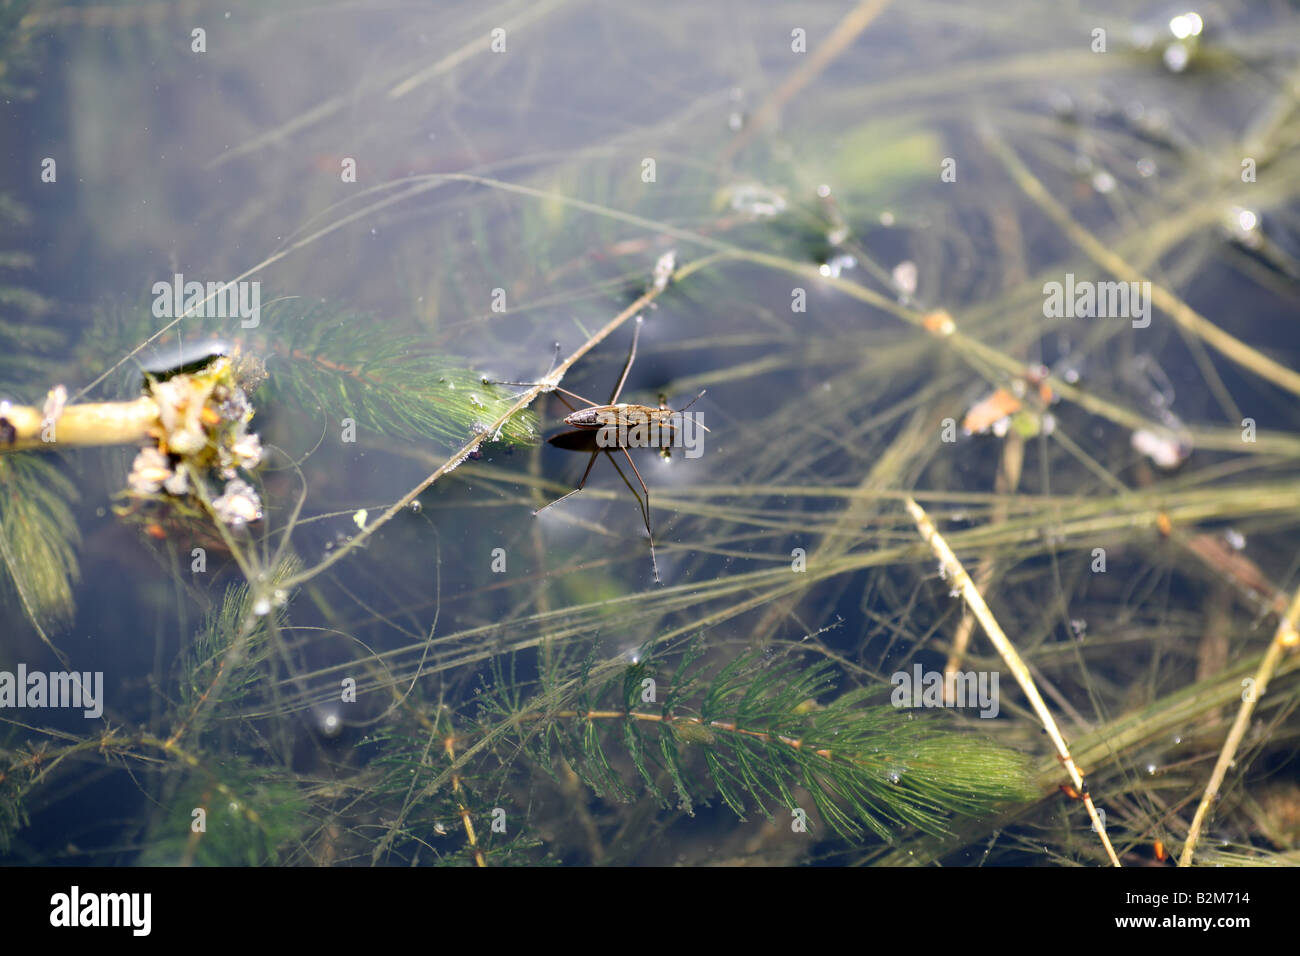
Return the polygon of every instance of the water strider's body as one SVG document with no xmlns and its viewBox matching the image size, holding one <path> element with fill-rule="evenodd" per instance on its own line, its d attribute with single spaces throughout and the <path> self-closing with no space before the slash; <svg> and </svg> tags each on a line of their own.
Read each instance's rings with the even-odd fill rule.
<svg viewBox="0 0 1300 956">
<path fill-rule="evenodd" d="M 638 404 L 618 403 L 618 404 L 594 406 L 576 411 L 565 418 L 563 423 L 578 428 L 599 428 L 609 425 L 647 425 L 653 423 L 665 422 L 678 412 L 661 406 L 657 408 Z"/>
<path fill-rule="evenodd" d="M 605 448 L 652 447 L 666 450 L 672 443 L 671 433 L 679 426 L 673 422 L 674 417 L 679 416 L 706 392 L 702 391 L 691 403 L 681 409 L 670 409 L 663 402 L 657 407 L 626 403 L 599 405 L 575 411 L 564 419 L 564 423 L 577 429 L 599 431 L 597 446 Z M 668 443 L 661 443 L 661 431 L 667 433 Z M 707 431 L 701 422 L 699 427 Z"/>
<path fill-rule="evenodd" d="M 605 452 L 627 486 L 638 499 L 647 533 L 655 580 L 660 582 L 649 510 L 649 492 L 628 449 L 639 447 L 660 447 L 667 456 L 667 446 L 661 443 L 660 428 L 672 433 L 678 426 L 671 422 L 672 417 L 680 415 L 703 395 L 703 391 L 683 409 L 671 410 L 662 401 L 659 407 L 617 402 L 635 357 L 643 317 L 638 316 L 628 359 L 607 405 L 597 405 L 577 394 L 556 386 L 550 386 L 573 412 L 563 420 L 574 430 L 552 436 L 548 441 L 556 447 L 590 453 L 590 459 L 576 488 L 534 512 L 534 516 L 582 490 L 598 455 Z M 636 491 L 612 455 L 616 450 L 623 453 L 639 483 L 644 499 Z M 590 408 L 574 409 L 564 395 L 589 403 Z"/>
</svg>

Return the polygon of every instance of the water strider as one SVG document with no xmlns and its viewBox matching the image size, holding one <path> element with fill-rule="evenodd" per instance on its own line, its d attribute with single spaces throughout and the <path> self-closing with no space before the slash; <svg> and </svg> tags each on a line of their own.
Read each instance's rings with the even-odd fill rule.
<svg viewBox="0 0 1300 956">
<path fill-rule="evenodd" d="M 638 501 L 648 536 L 655 582 L 661 583 L 655 552 L 649 506 L 649 491 L 630 454 L 629 447 L 656 447 L 667 457 L 668 447 L 660 443 L 660 430 L 673 431 L 677 426 L 672 423 L 673 417 L 682 414 L 704 395 L 704 390 L 682 409 L 669 409 L 662 397 L 658 407 L 617 402 L 635 358 L 643 317 L 637 316 L 631 347 L 624 367 L 607 403 L 602 405 L 555 385 L 553 390 L 571 412 L 563 421 L 573 429 L 553 436 L 548 443 L 567 450 L 588 452 L 590 456 L 580 481 L 573 490 L 536 510 L 534 516 L 582 490 L 598 455 L 604 453 Z M 638 494 L 613 455 L 613 451 L 621 451 L 627 459 L 640 485 L 642 494 Z M 580 409 L 574 407 L 565 396 L 584 402 L 589 407 Z M 499 382 L 493 384 L 528 385 L 532 383 Z"/>
</svg>

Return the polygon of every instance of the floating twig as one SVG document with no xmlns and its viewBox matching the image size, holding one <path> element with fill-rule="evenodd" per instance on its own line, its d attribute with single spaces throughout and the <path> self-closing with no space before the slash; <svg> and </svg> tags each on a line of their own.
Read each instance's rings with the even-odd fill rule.
<svg viewBox="0 0 1300 956">
<path fill-rule="evenodd" d="M 1233 764 L 1259 698 L 1263 696 L 1285 652 L 1300 646 L 1300 634 L 1297 630 L 1297 619 L 1300 615 L 1300 589 L 1297 589 L 1291 603 L 1279 622 L 1269 647 L 1242 699 L 1238 713 L 1226 739 L 1194 817 L 1178 863 L 1180 867 L 1190 866 L 1198 839 L 1211 806 L 1215 803 L 1228 770 Z"/>
<path fill-rule="evenodd" d="M 938 558 L 947 577 L 960 590 L 968 606 L 1013 674 L 1057 749 L 1060 758 L 1071 778 L 1074 788 L 1085 804 L 1092 822 L 1094 831 L 1098 833 L 1111 863 L 1117 867 L 1121 865 L 1085 784 L 1082 774 L 1074 762 L 1066 742 L 1039 692 L 1027 666 L 1001 628 L 971 578 L 925 512 L 912 498 L 908 497 L 904 502 L 922 535 Z"/>
</svg>

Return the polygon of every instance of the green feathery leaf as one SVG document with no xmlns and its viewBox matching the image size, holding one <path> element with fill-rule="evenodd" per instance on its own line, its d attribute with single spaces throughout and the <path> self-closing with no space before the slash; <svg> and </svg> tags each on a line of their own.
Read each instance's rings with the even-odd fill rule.
<svg viewBox="0 0 1300 956">
<path fill-rule="evenodd" d="M 369 427 L 392 437 L 438 441 L 450 448 L 459 447 L 475 434 L 486 430 L 512 406 L 514 397 L 490 384 L 451 355 L 437 355 L 416 337 L 396 330 L 390 335 L 376 335 L 374 320 L 350 315 L 329 314 L 319 309 L 300 314 L 282 305 L 263 310 L 262 326 L 268 337 L 253 344 L 265 347 L 272 400 L 286 399 L 309 411 L 326 411 L 332 419 L 353 418 L 360 427 Z M 512 416 L 491 439 L 515 443 L 534 443 L 538 434 L 535 413 L 526 409 Z"/>
<path fill-rule="evenodd" d="M 70 624 L 74 613 L 73 587 L 79 576 L 77 553 L 80 536 L 70 504 L 78 496 L 73 482 L 58 469 L 58 462 L 29 452 L 0 456 L 0 564 L 12 598 L 48 642 L 47 630 L 56 630 Z"/>
<path fill-rule="evenodd" d="M 510 722 L 522 748 L 547 770 L 561 756 L 598 796 L 629 800 L 637 796 L 611 758 L 615 740 L 626 753 L 645 790 L 666 807 L 671 804 L 662 791 L 664 775 L 677 792 L 678 806 L 688 812 L 700 796 L 700 763 L 720 798 L 742 818 L 755 807 L 770 817 L 773 805 L 799 810 L 799 787 L 808 792 L 825 824 L 844 837 L 861 841 L 869 831 L 891 843 L 905 827 L 944 834 L 953 815 L 980 816 L 994 812 L 1001 804 L 1034 796 L 1028 760 L 1022 755 L 954 729 L 941 715 L 917 718 L 910 712 L 866 702 L 879 691 L 861 688 L 817 704 L 836 690 L 832 665 L 791 658 L 769 662 L 749 654 L 731 661 L 705 683 L 694 671 L 700 649 L 688 650 L 667 683 L 659 709 L 642 701 L 643 681 L 656 673 L 655 662 L 643 654 L 629 667 L 598 670 L 590 659 L 570 675 L 569 693 L 545 685 L 531 707 L 512 710 L 485 694 L 482 718 L 486 726 L 501 718 Z"/>
</svg>

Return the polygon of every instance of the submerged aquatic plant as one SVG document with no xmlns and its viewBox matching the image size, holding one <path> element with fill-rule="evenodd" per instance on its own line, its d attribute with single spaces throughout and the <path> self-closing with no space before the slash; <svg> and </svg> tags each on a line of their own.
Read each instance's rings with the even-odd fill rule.
<svg viewBox="0 0 1300 956">
<path fill-rule="evenodd" d="M 959 19 L 936 36 L 924 10 L 869 1 L 849 10 L 806 8 L 808 57 L 738 39 L 736 53 L 701 55 L 693 37 L 717 35 L 718 12 L 686 7 L 662 21 L 604 9 L 602 39 L 561 66 L 541 54 L 584 30 L 589 12 L 556 3 L 505 11 L 543 40 L 518 58 L 481 56 L 478 26 L 456 23 L 380 67 L 286 41 L 276 66 L 310 81 L 278 84 L 256 49 L 230 51 L 217 79 L 233 90 L 255 77 L 269 99 L 247 116 L 237 96 L 204 114 L 226 147 L 166 169 L 187 187 L 132 207 L 99 124 L 85 123 L 90 234 L 148 273 L 171 256 L 314 297 L 269 303 L 255 328 L 218 330 L 266 366 L 266 382 L 216 396 L 218 365 L 153 382 L 140 397 L 139 357 L 208 334 L 217 316 L 108 315 L 88 332 L 36 293 L 0 295 L 0 371 L 29 432 L 93 404 L 154 402 L 129 450 L 0 455 L 0 544 L 10 618 L 0 671 L 43 655 L 31 628 L 83 670 L 109 671 L 103 720 L 0 713 L 0 843 L 14 860 L 138 863 L 802 863 L 1285 862 L 1295 856 L 1293 734 L 1297 688 L 1294 571 L 1300 383 L 1278 331 L 1297 300 L 1295 89 L 1286 10 L 1129 39 L 1113 29 L 1104 56 L 1032 4 L 985 10 L 979 50 Z M 708 392 L 712 447 L 690 467 L 652 460 L 660 589 L 647 588 L 641 523 L 613 478 L 534 522 L 529 513 L 573 486 L 581 465 L 538 441 L 559 387 L 598 395 L 615 377 L 636 315 L 646 316 L 640 356 L 619 400 L 654 409 L 656 395 Z M 886 704 L 892 674 L 1009 671 L 996 719 L 975 717 L 941 695 L 916 710 Z M 166 26 L 141 7 L 134 22 L 71 34 L 73 56 L 115 62 L 134 43 L 168 66 L 179 55 Z M 541 123 L 569 69 L 608 70 L 612 63 L 661 82 L 574 89 L 564 108 L 581 124 Z M 139 788 L 129 832 L 93 817 L 101 779 L 78 772 L 90 763 Z M 449 89 L 513 104 L 472 138 Z M 1127 315 L 1051 309 L 1049 288 L 1114 292 L 1076 300 L 1136 305 Z M 146 533 L 88 513 L 130 487 Z M 128 97 L 112 107 L 126 129 L 147 126 Z M 402 51 L 406 22 L 373 14 Z M 72 383 L 66 400 L 40 404 L 56 382 Z M 538 382 L 509 395 L 491 380 Z M 91 821 L 73 841 L 67 815 Z M 1207 88 L 1231 107 L 1207 112 Z"/>
</svg>

